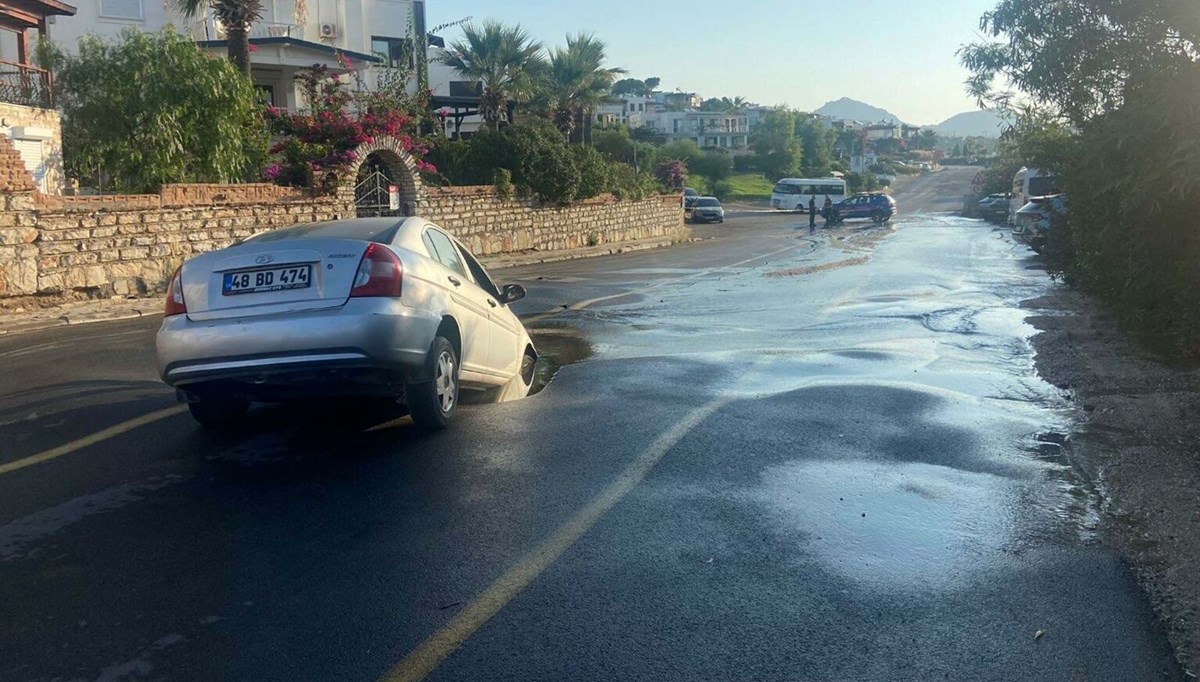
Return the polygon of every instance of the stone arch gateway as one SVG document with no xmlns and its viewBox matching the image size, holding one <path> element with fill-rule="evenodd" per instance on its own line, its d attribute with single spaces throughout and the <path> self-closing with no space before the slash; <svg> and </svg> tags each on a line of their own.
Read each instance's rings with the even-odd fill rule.
<svg viewBox="0 0 1200 682">
<path fill-rule="evenodd" d="M 346 202 L 353 201 L 357 217 L 380 216 L 414 216 L 424 197 L 424 188 L 413 157 L 405 151 L 399 140 L 391 137 L 380 137 L 361 145 L 355 150 L 356 160 L 350 167 L 339 191 Z"/>
</svg>

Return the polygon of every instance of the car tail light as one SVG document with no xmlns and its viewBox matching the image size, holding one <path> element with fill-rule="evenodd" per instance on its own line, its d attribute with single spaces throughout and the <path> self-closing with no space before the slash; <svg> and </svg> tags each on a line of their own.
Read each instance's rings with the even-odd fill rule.
<svg viewBox="0 0 1200 682">
<path fill-rule="evenodd" d="M 371 243 L 364 254 L 355 277 L 350 297 L 400 297 L 402 288 L 403 267 L 399 258 L 388 248 L 376 243 Z"/>
<path fill-rule="evenodd" d="M 182 266 L 174 272 L 167 289 L 164 313 L 167 317 L 187 313 L 187 309 L 184 297 L 181 279 Z"/>
</svg>

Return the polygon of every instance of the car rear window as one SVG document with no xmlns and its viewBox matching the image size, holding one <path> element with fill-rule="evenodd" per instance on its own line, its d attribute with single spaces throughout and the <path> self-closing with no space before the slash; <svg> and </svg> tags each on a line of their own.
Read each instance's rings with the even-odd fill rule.
<svg viewBox="0 0 1200 682">
<path fill-rule="evenodd" d="M 280 241 L 296 239 L 322 238 L 348 239 L 391 244 L 404 219 L 386 218 L 367 218 L 358 219 L 313 223 L 275 230 L 257 235 L 251 238 L 256 242 Z"/>
</svg>

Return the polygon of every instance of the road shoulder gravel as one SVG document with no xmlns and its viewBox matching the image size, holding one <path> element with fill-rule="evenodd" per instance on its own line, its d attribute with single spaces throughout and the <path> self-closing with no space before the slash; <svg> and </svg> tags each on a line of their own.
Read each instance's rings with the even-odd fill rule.
<svg viewBox="0 0 1200 682">
<path fill-rule="evenodd" d="M 1073 463 L 1101 495 L 1105 533 L 1130 561 L 1166 628 L 1181 664 L 1189 671 L 1200 669 L 1200 446 L 1200 368 L 1171 366 L 1160 361 L 1117 325 L 1098 302 L 1061 284 L 1052 294 L 1023 304 L 1033 312 L 1027 321 L 1040 331 L 1033 337 L 1037 369 L 1047 381 L 1073 394 L 1078 411 L 1077 426 L 1067 446 Z"/>
</svg>

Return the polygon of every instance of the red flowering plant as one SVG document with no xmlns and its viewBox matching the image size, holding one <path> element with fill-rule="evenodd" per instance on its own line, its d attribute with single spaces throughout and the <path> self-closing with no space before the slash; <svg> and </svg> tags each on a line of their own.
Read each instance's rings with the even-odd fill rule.
<svg viewBox="0 0 1200 682">
<path fill-rule="evenodd" d="M 285 186 L 310 187 L 317 193 L 333 192 L 348 170 L 358 159 L 357 148 L 384 135 L 396 139 L 402 149 L 414 158 L 420 172 L 437 172 L 424 158 L 433 144 L 418 136 L 415 118 L 404 111 L 375 109 L 364 113 L 349 110 L 352 95 L 346 91 L 345 84 L 325 67 L 318 65 L 304 71 L 297 77 L 311 107 L 311 113 L 289 113 L 274 107 L 268 109 L 266 117 L 275 140 L 270 150 L 273 162 L 263 170 L 263 178 Z"/>
</svg>

